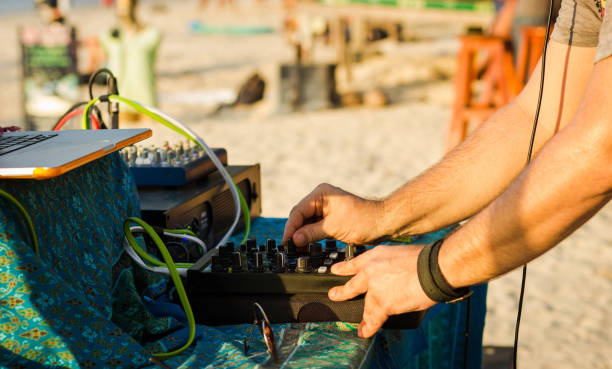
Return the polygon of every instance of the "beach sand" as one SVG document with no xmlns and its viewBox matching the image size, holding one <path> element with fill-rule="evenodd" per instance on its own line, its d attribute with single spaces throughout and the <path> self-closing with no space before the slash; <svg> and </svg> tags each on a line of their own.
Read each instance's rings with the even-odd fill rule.
<svg viewBox="0 0 612 369">
<path fill-rule="evenodd" d="M 278 63 L 291 61 L 293 53 L 281 33 L 253 36 L 193 35 L 188 32 L 189 22 L 196 19 L 215 24 L 241 24 L 270 26 L 281 30 L 283 11 L 277 3 L 239 3 L 237 7 L 219 8 L 215 2 L 200 12 L 195 1 L 165 2 L 166 11 L 154 10 L 149 1 L 140 9 L 147 22 L 161 28 L 164 35 L 158 61 L 158 87 L 161 108 L 191 126 L 212 146 L 227 148 L 231 164 L 261 163 L 263 187 L 263 216 L 285 217 L 293 206 L 319 183 L 328 182 L 365 197 L 385 196 L 441 158 L 452 98 L 452 81 L 457 27 L 443 26 L 430 28 L 424 34 L 419 28 L 411 29 L 423 41 L 399 46 L 387 45 L 386 53 L 355 66 L 353 83 L 344 80 L 340 69 L 338 85 L 343 91 L 380 87 L 393 94 L 394 105 L 379 109 L 360 107 L 303 113 L 281 114 L 276 113 L 278 94 Z M 523 368 L 612 368 L 612 206 L 608 205 L 588 223 L 557 247 L 529 265 L 519 351 L 519 365 Z M 6 49 L 0 56 L 0 123 L 19 122 L 19 57 L 15 35 L 17 25 L 37 21 L 34 15 L 18 14 L 2 17 L 0 24 L 0 44 Z M 512 346 L 521 272 L 515 271 L 490 283 L 484 345 Z M 226 109 L 211 117 L 215 107 L 188 101 L 187 97 L 218 90 L 235 90 L 256 70 L 267 80 L 266 99 L 250 108 Z M 82 37 L 95 34 L 113 24 L 112 11 L 78 8 L 69 16 Z M 164 127 L 141 122 L 124 126 L 151 126 L 154 130 L 153 142 L 178 139 Z M 328 62 L 335 55 L 333 49 L 319 44 L 315 50 L 315 60 Z"/>
</svg>

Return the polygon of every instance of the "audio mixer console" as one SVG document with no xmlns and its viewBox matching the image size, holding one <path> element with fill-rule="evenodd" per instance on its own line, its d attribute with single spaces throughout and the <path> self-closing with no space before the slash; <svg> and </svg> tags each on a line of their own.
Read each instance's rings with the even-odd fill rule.
<svg viewBox="0 0 612 369">
<path fill-rule="evenodd" d="M 171 146 L 166 142 L 160 147 L 153 146 L 133 145 L 120 151 L 120 155 L 128 165 L 138 187 L 149 186 L 168 186 L 173 187 L 182 186 L 205 178 L 217 169 L 210 157 L 198 147 L 192 145 L 188 141 Z M 213 148 L 214 153 L 223 165 L 227 165 L 227 151 L 222 148 Z"/>
<path fill-rule="evenodd" d="M 327 294 L 330 288 L 344 284 L 352 277 L 335 275 L 330 273 L 331 266 L 339 261 L 348 260 L 365 251 L 365 247 L 348 244 L 340 248 L 335 240 L 324 240 L 324 246 L 320 243 L 311 243 L 306 251 L 301 251 L 290 241 L 286 245 L 278 245 L 274 239 L 268 239 L 265 245 L 258 245 L 256 240 L 252 239 L 245 244 L 238 247 L 231 243 L 211 251 L 204 256 L 187 272 L 187 291 L 198 323 L 212 325 L 252 323 L 252 305 L 256 301 L 265 309 L 272 323 L 339 321 L 356 323 L 361 321 L 363 313 L 364 295 L 348 301 L 338 302 L 329 300 Z M 384 327 L 399 329 L 410 329 L 418 327 L 425 315 L 424 311 L 391 316 Z"/>
</svg>

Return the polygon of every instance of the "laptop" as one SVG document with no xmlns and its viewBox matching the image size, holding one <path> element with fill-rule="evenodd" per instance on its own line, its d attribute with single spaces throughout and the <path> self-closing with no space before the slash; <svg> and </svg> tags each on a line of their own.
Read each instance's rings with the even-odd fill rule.
<svg viewBox="0 0 612 369">
<path fill-rule="evenodd" d="M 4 132 L 0 138 L 0 179 L 14 178 L 18 179 L 35 179 L 40 180 L 55 177 L 125 147 L 150 137 L 152 133 L 150 129 L 117 129 L 115 130 L 69 130 L 45 132 L 32 131 L 18 132 Z"/>
</svg>

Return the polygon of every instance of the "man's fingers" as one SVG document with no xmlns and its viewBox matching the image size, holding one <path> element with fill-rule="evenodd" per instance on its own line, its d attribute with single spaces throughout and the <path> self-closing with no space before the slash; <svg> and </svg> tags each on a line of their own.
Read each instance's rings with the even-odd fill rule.
<svg viewBox="0 0 612 369">
<path fill-rule="evenodd" d="M 328 294 L 330 300 L 335 301 L 342 301 L 350 299 L 360 295 L 366 292 L 368 288 L 368 276 L 364 273 L 359 273 L 349 280 L 345 285 L 331 288 Z"/>
<path fill-rule="evenodd" d="M 374 298 L 372 293 L 368 293 L 365 297 L 363 318 L 358 328 L 358 335 L 363 338 L 368 338 L 374 335 L 382 326 L 388 317 L 383 306 L 381 306 L 378 299 Z"/>
<path fill-rule="evenodd" d="M 354 275 L 360 272 L 372 259 L 376 254 L 375 248 L 373 248 L 347 262 L 340 262 L 333 265 L 330 270 L 333 274 L 345 276 L 350 275 Z M 376 246 L 379 247 L 384 247 L 382 246 Z"/>
<path fill-rule="evenodd" d="M 329 236 L 323 231 L 322 221 L 318 221 L 318 222 L 310 224 L 305 225 L 298 229 L 293 235 L 293 240 L 296 246 L 299 247 L 306 246 L 311 242 L 315 242 L 327 237 Z"/>
<path fill-rule="evenodd" d="M 282 242 L 284 243 L 289 240 L 298 229 L 304 224 L 306 220 L 316 215 L 320 207 L 317 202 L 318 193 L 312 192 L 299 202 L 291 211 L 288 219 L 285 225 L 284 233 Z"/>
</svg>

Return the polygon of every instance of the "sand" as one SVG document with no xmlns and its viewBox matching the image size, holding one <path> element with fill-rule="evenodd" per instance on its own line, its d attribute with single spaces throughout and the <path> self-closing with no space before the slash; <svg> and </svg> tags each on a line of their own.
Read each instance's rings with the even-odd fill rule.
<svg viewBox="0 0 612 369">
<path fill-rule="evenodd" d="M 262 163 L 263 216 L 285 217 L 293 205 L 321 182 L 328 182 L 369 198 L 384 196 L 437 161 L 443 155 L 443 142 L 452 100 L 452 81 L 457 27 L 442 25 L 410 29 L 422 41 L 400 45 L 385 44 L 383 55 L 368 59 L 354 70 L 355 81 L 346 82 L 340 69 L 338 85 L 341 90 L 383 88 L 395 103 L 382 109 L 360 107 L 304 113 L 276 114 L 278 91 L 277 67 L 279 63 L 290 61 L 293 55 L 281 32 L 256 36 L 195 36 L 188 32 L 188 23 L 196 18 L 214 24 L 265 25 L 281 29 L 283 12 L 279 4 L 241 2 L 235 7 L 219 8 L 215 2 L 204 11 L 198 10 L 196 1 L 176 1 L 162 12 L 153 10 L 152 2 L 145 3 L 141 10 L 147 22 L 163 29 L 164 39 L 159 53 L 158 80 L 161 108 L 193 127 L 210 145 L 227 148 L 231 164 Z M 519 347 L 519 363 L 522 368 L 612 368 L 612 206 L 608 205 L 588 223 L 552 251 L 530 264 Z M 0 123 L 19 123 L 19 58 L 15 36 L 16 25 L 37 21 L 34 15 L 18 14 L 0 18 L 0 44 L 6 49 L 0 56 Z M 512 346 L 521 271 L 515 271 L 490 283 L 484 341 L 486 345 Z M 212 106 L 188 101 L 187 97 L 207 94 L 214 90 L 233 91 L 255 71 L 262 73 L 268 83 L 265 100 L 252 107 L 237 110 L 227 109 L 211 118 Z M 82 36 L 93 35 L 114 23 L 111 11 L 96 9 L 75 9 L 71 17 Z M 141 122 L 130 126 L 150 126 L 154 128 L 154 143 L 174 137 L 167 129 Z M 334 50 L 326 46 L 317 45 L 314 58 L 319 61 L 333 60 Z"/>
</svg>

